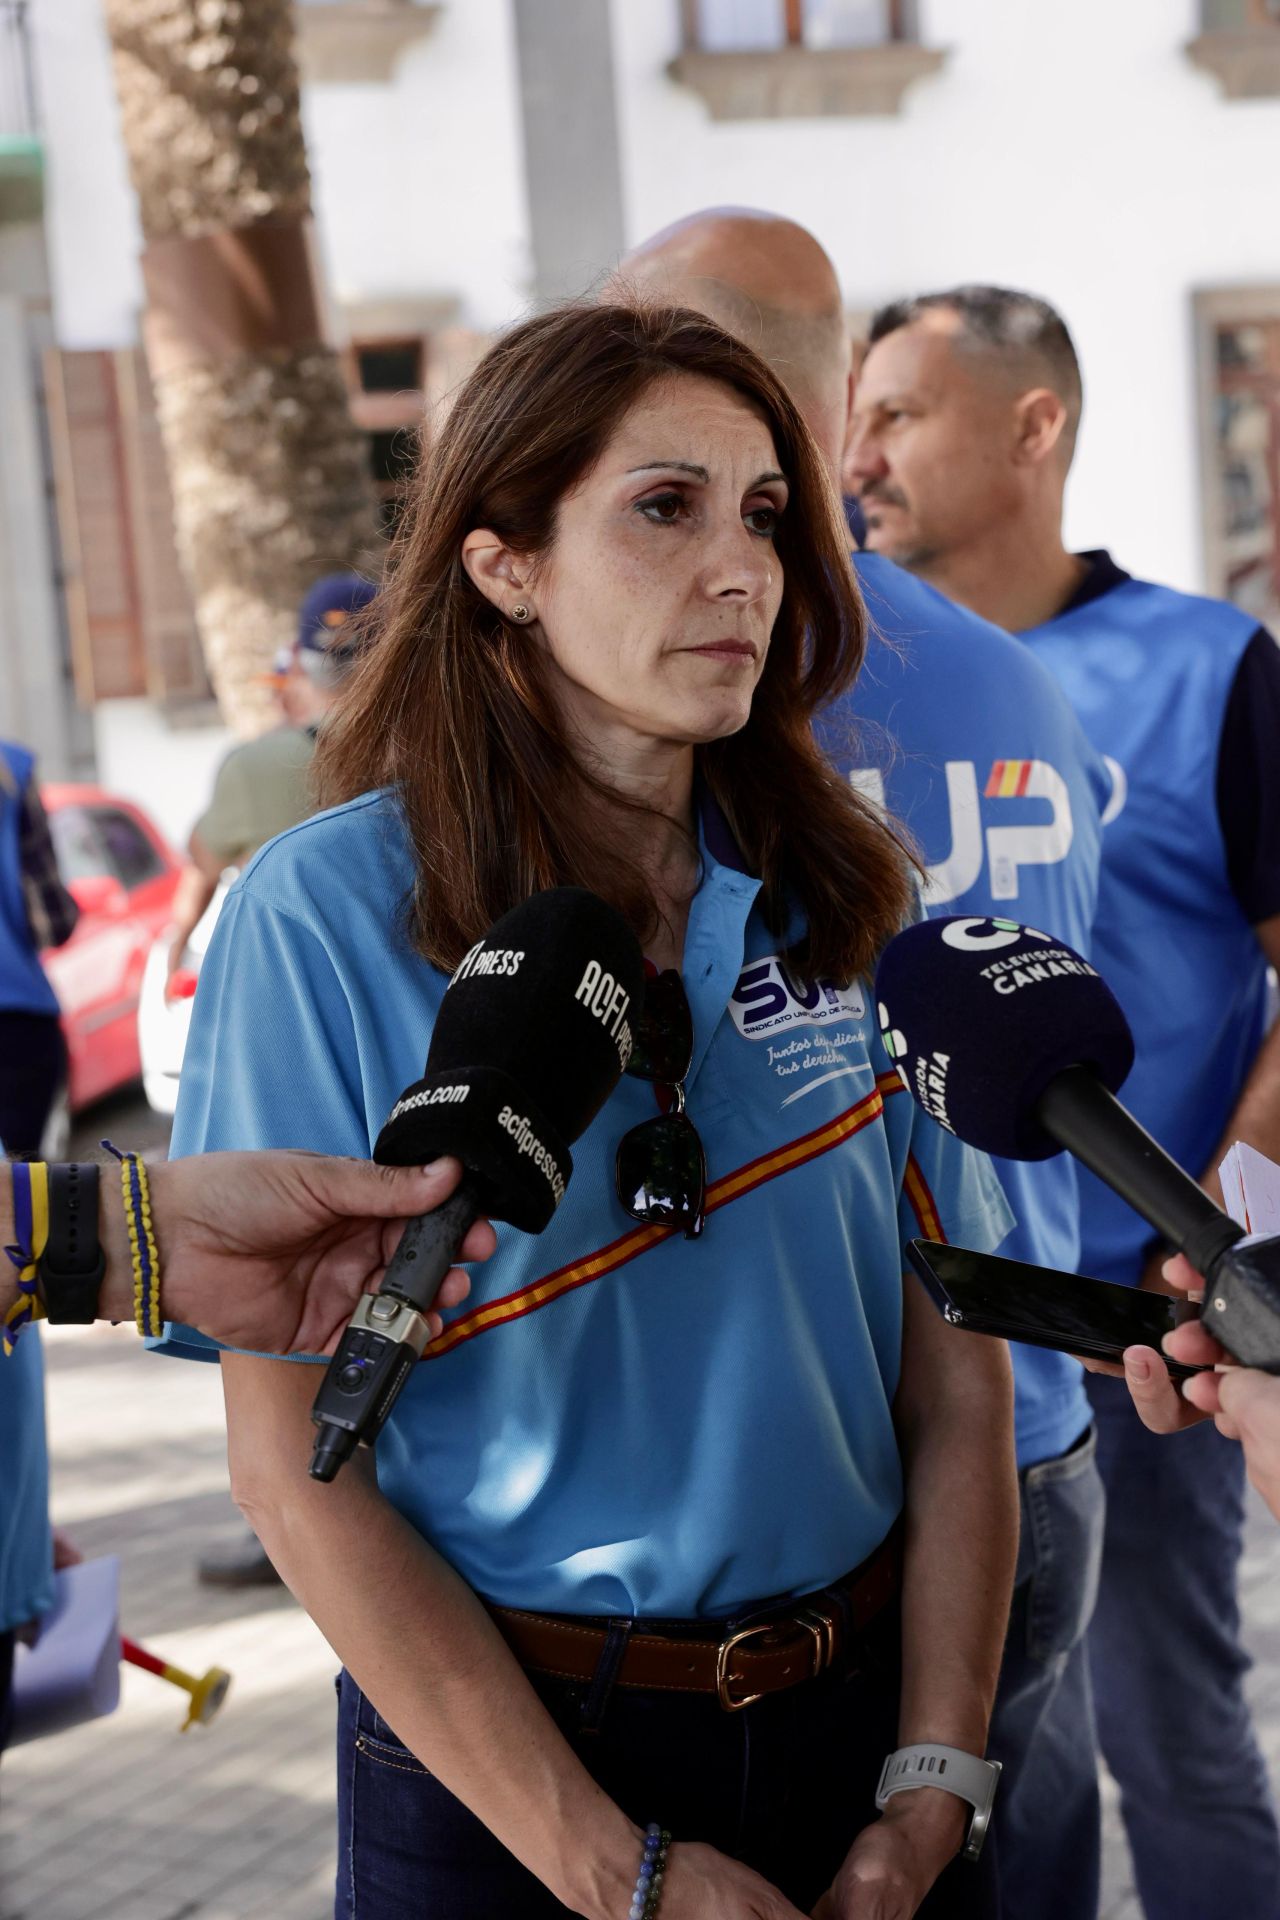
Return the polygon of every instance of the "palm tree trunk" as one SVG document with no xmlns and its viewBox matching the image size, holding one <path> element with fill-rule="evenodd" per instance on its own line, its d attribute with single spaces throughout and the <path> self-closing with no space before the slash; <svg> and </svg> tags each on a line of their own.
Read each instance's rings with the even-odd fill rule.
<svg viewBox="0 0 1280 1920">
<path fill-rule="evenodd" d="M 298 602 L 317 577 L 333 569 L 378 565 L 376 508 L 365 443 L 353 425 L 338 358 L 324 342 L 319 289 L 310 244 L 310 181 L 302 132 L 290 0 L 105 0 L 126 149 L 142 218 L 147 306 L 144 332 L 170 472 L 179 549 L 191 585 L 206 662 L 224 714 L 240 732 L 256 732 L 275 718 L 269 698 L 253 681 L 294 633 Z"/>
</svg>

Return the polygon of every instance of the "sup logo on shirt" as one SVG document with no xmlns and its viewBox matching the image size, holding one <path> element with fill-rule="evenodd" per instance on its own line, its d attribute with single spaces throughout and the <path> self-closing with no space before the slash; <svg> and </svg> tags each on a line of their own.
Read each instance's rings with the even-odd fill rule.
<svg viewBox="0 0 1280 1920">
<path fill-rule="evenodd" d="M 747 1040 L 761 1041 L 788 1027 L 854 1020 L 862 1017 L 866 1005 L 857 983 L 841 988 L 826 982 L 807 983 L 795 978 L 779 955 L 753 962 L 742 971 L 728 1006 L 737 1031 Z"/>
<path fill-rule="evenodd" d="M 944 859 L 926 869 L 924 899 L 931 909 L 955 900 L 979 884 L 986 860 L 990 897 L 1001 901 L 1019 898 L 1021 867 L 1061 863 L 1072 847 L 1074 828 L 1068 785 L 1048 762 L 1034 759 L 996 759 L 981 790 L 976 765 L 971 761 L 946 761 L 944 771 L 951 832 L 950 851 Z M 982 801 L 1039 801 L 1041 818 L 1032 823 L 983 825 Z M 849 774 L 850 783 L 882 809 L 885 805 L 884 776 L 878 769 L 856 769 Z M 1124 806 L 1124 798 L 1115 779 L 1120 769 L 1113 766 L 1113 797 L 1103 824 Z"/>
</svg>

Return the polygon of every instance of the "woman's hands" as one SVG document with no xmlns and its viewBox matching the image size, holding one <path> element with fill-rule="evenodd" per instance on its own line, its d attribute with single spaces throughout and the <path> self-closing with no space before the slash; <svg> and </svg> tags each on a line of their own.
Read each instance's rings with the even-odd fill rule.
<svg viewBox="0 0 1280 1920">
<path fill-rule="evenodd" d="M 678 1843 L 669 1852 L 661 1909 L 662 1920 L 804 1920 L 800 1913 L 783 1895 L 750 1869 L 701 1843 Z"/>
<path fill-rule="evenodd" d="M 897 1797 L 881 1816 L 859 1834 L 835 1880 L 813 1910 L 813 1920 L 911 1920 L 941 1872 L 957 1854 L 964 1836 L 968 1808 L 954 1796 L 926 1789 Z M 664 1920 L 800 1920 L 799 1911 L 771 1885 L 748 1868 L 705 1845 L 682 1842 L 670 1850 L 661 1912 Z"/>
<path fill-rule="evenodd" d="M 963 1841 L 968 1809 L 957 1797 L 926 1788 L 895 1796 L 881 1817 L 860 1832 L 833 1884 L 814 1909 L 813 1920 L 911 1920 L 940 1873 L 956 1855 Z"/>
</svg>

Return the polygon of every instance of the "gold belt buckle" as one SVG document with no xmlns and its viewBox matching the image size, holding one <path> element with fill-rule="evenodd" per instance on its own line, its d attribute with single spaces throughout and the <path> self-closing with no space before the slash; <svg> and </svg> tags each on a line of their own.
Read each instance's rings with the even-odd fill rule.
<svg viewBox="0 0 1280 1920">
<path fill-rule="evenodd" d="M 760 1692 L 735 1698 L 730 1691 L 729 1660 L 732 1653 L 740 1644 L 754 1636 L 777 1631 L 785 1622 L 772 1621 L 743 1629 L 729 1637 L 718 1649 L 716 1677 L 719 1705 L 727 1712 L 739 1711 L 765 1697 Z M 797 1625 L 809 1633 L 813 1641 L 814 1661 L 811 1678 L 815 1678 L 831 1665 L 835 1655 L 835 1619 L 820 1607 L 807 1606 L 797 1610 L 793 1617 Z"/>
<path fill-rule="evenodd" d="M 769 1622 L 742 1629 L 720 1643 L 717 1653 L 716 1682 L 719 1705 L 725 1712 L 738 1712 L 765 1697 L 762 1693 L 747 1694 L 741 1698 L 734 1698 L 729 1690 L 730 1680 L 728 1665 L 731 1654 L 739 1645 L 755 1636 L 776 1631 L 775 1623 Z"/>
<path fill-rule="evenodd" d="M 833 1663 L 835 1652 L 835 1621 L 833 1615 L 818 1607 L 808 1606 L 797 1611 L 796 1619 L 813 1637 L 815 1645 L 815 1660 L 813 1678 L 817 1677 Z"/>
</svg>

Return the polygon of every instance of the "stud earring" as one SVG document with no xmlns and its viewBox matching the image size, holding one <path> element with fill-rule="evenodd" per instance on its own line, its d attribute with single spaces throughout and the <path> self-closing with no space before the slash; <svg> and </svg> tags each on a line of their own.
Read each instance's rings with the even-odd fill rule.
<svg viewBox="0 0 1280 1920">
<path fill-rule="evenodd" d="M 523 603 L 518 603 L 511 608 L 511 617 L 515 622 L 523 624 L 531 618 L 531 609 Z"/>
</svg>

